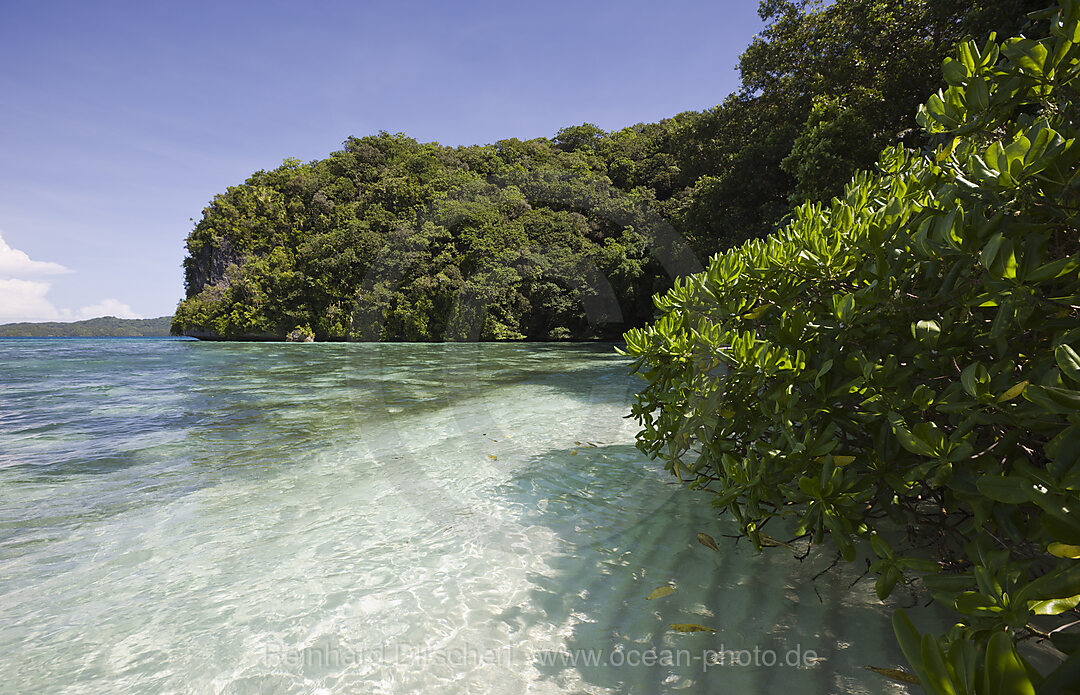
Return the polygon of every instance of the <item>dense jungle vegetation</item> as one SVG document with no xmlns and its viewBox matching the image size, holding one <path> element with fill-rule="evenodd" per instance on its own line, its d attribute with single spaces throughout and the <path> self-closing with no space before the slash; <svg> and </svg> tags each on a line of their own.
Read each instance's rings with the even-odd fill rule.
<svg viewBox="0 0 1080 695">
<path fill-rule="evenodd" d="M 856 169 L 871 166 L 882 147 L 898 141 L 916 147 L 926 142 L 914 121 L 916 106 L 940 84 L 939 63 L 956 40 L 1019 31 L 1039 3 L 1016 0 L 838 0 L 831 4 L 767 0 L 759 7 L 765 26 L 740 58 L 741 88 L 714 108 L 608 132 L 588 124 L 565 128 L 549 139 L 506 140 L 483 146 L 446 147 L 386 133 L 346 139 L 343 149 L 310 164 L 292 159 L 214 197 L 189 236 L 184 266 L 187 296 L 176 312 L 172 331 L 207 338 L 280 339 L 288 335 L 320 339 L 398 340 L 555 339 L 612 337 L 653 317 L 652 295 L 670 287 L 674 278 L 700 269 L 699 259 L 770 231 L 802 201 L 837 195 Z"/>
<path fill-rule="evenodd" d="M 625 334 L 635 371 L 647 381 L 634 406 L 640 449 L 665 461 L 668 469 L 693 487 L 713 493 L 714 502 L 758 548 L 782 541 L 832 545 L 848 561 L 864 560 L 883 600 L 899 587 L 955 611 L 955 625 L 944 634 L 920 634 L 902 610 L 892 623 L 914 675 L 884 670 L 885 675 L 939 694 L 1080 693 L 1080 167 L 1080 0 L 1064 0 L 1021 36 L 960 43 L 942 65 L 946 87 L 931 95 L 919 111 L 921 148 L 887 147 L 872 172 L 859 172 L 831 202 L 805 202 L 782 229 L 713 257 L 706 271 L 678 280 L 658 302 L 659 320 Z"/>
</svg>

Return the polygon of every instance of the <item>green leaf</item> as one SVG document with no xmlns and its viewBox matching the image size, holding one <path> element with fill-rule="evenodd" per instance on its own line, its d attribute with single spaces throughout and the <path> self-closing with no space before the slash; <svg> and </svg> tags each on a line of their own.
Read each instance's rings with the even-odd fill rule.
<svg viewBox="0 0 1080 695">
<path fill-rule="evenodd" d="M 812 477 L 804 476 L 798 479 L 798 486 L 803 493 L 812 498 L 821 498 L 822 492 L 819 480 Z"/>
<path fill-rule="evenodd" d="M 879 600 L 884 600 L 890 595 L 901 575 L 900 571 L 894 566 L 890 566 L 877 579 L 875 585 L 875 591 Z"/>
<path fill-rule="evenodd" d="M 897 440 L 903 448 L 912 453 L 925 456 L 933 456 L 934 452 L 933 447 L 928 443 L 914 436 L 906 427 L 900 415 L 896 413 L 890 413 L 889 417 L 892 428 Z"/>
<path fill-rule="evenodd" d="M 1004 241 L 1004 237 L 1002 232 L 995 233 L 982 249 L 979 260 L 984 267 L 989 270 L 996 259 L 999 251 Z"/>
<path fill-rule="evenodd" d="M 924 558 L 912 557 L 900 557 L 898 563 L 902 568 L 922 573 L 934 573 L 941 570 L 941 566 L 940 562 Z"/>
<path fill-rule="evenodd" d="M 1040 283 L 1057 278 L 1076 269 L 1080 264 L 1075 258 L 1069 257 L 1065 258 L 1057 259 L 1041 266 L 1028 273 L 1025 277 L 1025 281 L 1029 283 Z"/>
<path fill-rule="evenodd" d="M 963 693 L 973 694 L 976 692 L 977 668 L 978 657 L 975 645 L 971 640 L 960 639 L 953 642 L 948 649 L 948 661 L 959 691 Z"/>
<path fill-rule="evenodd" d="M 948 84 L 956 86 L 962 85 L 967 79 L 969 75 L 968 71 L 964 64 L 951 58 L 946 58 L 943 63 L 942 69 L 944 78 Z"/>
<path fill-rule="evenodd" d="M 989 382 L 989 374 L 985 366 L 980 363 L 976 362 L 967 366 L 961 373 L 961 384 L 965 392 L 972 397 L 978 397 L 987 391 L 985 387 Z"/>
<path fill-rule="evenodd" d="M 1022 393 L 1029 382 L 1027 381 L 1022 381 L 1009 389 L 998 398 L 998 402 L 1006 402 L 1013 399 Z"/>
<path fill-rule="evenodd" d="M 1025 38 L 1013 38 L 1008 41 L 1000 51 L 1024 72 L 1034 76 L 1042 76 L 1048 53 L 1047 48 L 1033 39 Z"/>
<path fill-rule="evenodd" d="M 1028 602 L 1028 609 L 1037 615 L 1058 615 L 1075 607 L 1080 603 L 1080 595 L 1076 595 L 1070 597 Z"/>
<path fill-rule="evenodd" d="M 831 538 L 837 545 L 844 560 L 848 562 L 853 562 L 856 556 L 856 551 L 851 540 L 850 534 L 844 527 L 844 523 L 838 515 L 828 511 L 823 514 L 824 522 L 829 531 Z"/>
<path fill-rule="evenodd" d="M 1021 591 L 1017 592 L 1017 599 L 1022 598 L 1026 600 L 1046 600 L 1072 597 L 1080 593 L 1080 563 L 1076 563 L 1066 567 L 1052 571 L 1025 585 Z"/>
<path fill-rule="evenodd" d="M 966 91 L 967 102 L 970 110 L 977 112 L 982 112 L 987 110 L 989 106 L 989 89 L 986 81 L 980 78 L 976 78 L 969 81 Z"/>
<path fill-rule="evenodd" d="M 905 657 L 918 679 L 924 683 L 930 682 L 923 667 L 922 646 L 922 637 L 906 614 L 901 608 L 894 613 L 891 620 L 897 640 Z"/>
<path fill-rule="evenodd" d="M 956 695 L 956 691 L 945 659 L 945 655 L 938 641 L 931 634 L 923 634 L 920 647 L 924 669 L 926 673 L 926 679 L 921 681 L 925 687 L 936 693 L 943 695 Z"/>
<path fill-rule="evenodd" d="M 985 152 L 985 159 L 986 163 L 1000 174 L 1008 174 L 1008 161 L 1005 152 L 1004 147 L 1000 141 L 995 141 Z M 986 251 L 990 254 L 990 260 L 984 262 L 984 265 L 988 265 L 993 259 L 993 253 L 996 253 L 997 246 L 995 245 L 991 251 Z M 1000 234 L 996 236 L 1003 238 Z M 997 243 L 1000 244 L 1000 238 Z"/>
<path fill-rule="evenodd" d="M 1040 522 L 1049 537 L 1054 539 L 1059 542 L 1071 545 L 1080 545 L 1080 522 L 1067 517 L 1057 516 L 1047 514 L 1042 516 Z"/>
<path fill-rule="evenodd" d="M 1064 429 L 1043 447 L 1045 454 L 1056 463 L 1069 466 L 1080 460 L 1080 425 L 1073 425 Z"/>
<path fill-rule="evenodd" d="M 986 650 L 983 691 L 986 695 L 1035 695 L 1035 689 L 1017 653 L 1010 637 L 1004 631 L 997 631 L 989 639 Z"/>
<path fill-rule="evenodd" d="M 1020 476 L 1008 476 L 982 475 L 976 482 L 976 486 L 981 494 L 995 501 L 1010 504 L 1018 504 L 1031 501 L 1032 487 L 1030 480 Z"/>
<path fill-rule="evenodd" d="M 965 591 L 974 585 L 974 579 L 969 574 L 936 574 L 923 577 L 922 580 L 932 592 L 941 593 L 953 593 Z"/>
<path fill-rule="evenodd" d="M 1001 612 L 1001 607 L 996 600 L 982 593 L 975 591 L 967 591 L 961 593 L 954 599 L 953 606 L 957 611 L 966 615 L 978 616 L 988 613 L 997 613 Z"/>
<path fill-rule="evenodd" d="M 1049 544 L 1047 551 L 1052 555 L 1060 558 L 1075 559 L 1080 559 L 1080 546 L 1066 544 L 1058 542 L 1054 542 Z"/>
<path fill-rule="evenodd" d="M 855 306 L 855 299 L 853 294 L 849 293 L 843 295 L 833 295 L 833 305 L 834 313 L 841 322 L 845 323 L 849 323 L 854 314 Z"/>
<path fill-rule="evenodd" d="M 940 337 L 941 330 L 940 325 L 937 320 L 922 320 L 911 324 L 911 329 L 913 337 L 921 344 L 931 349 L 936 346 Z"/>
<path fill-rule="evenodd" d="M 1055 348 L 1055 359 L 1062 373 L 1075 383 L 1080 383 L 1080 356 L 1069 345 L 1060 345 Z"/>
<path fill-rule="evenodd" d="M 893 558 L 892 548 L 876 533 L 872 533 L 870 537 L 871 546 L 877 556 L 884 559 Z"/>
<path fill-rule="evenodd" d="M 1025 389 L 1023 393 L 1025 399 L 1042 406 L 1053 413 L 1070 414 L 1080 409 L 1080 391 L 1057 387 L 1053 387 L 1030 384 Z"/>
</svg>

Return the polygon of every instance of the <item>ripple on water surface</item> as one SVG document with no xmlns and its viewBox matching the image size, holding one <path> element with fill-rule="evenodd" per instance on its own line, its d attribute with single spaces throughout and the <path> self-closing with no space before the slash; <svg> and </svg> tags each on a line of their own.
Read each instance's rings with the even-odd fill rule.
<svg viewBox="0 0 1080 695">
<path fill-rule="evenodd" d="M 409 693 L 549 693 L 768 692 L 784 686 L 808 693 L 904 691 L 863 670 L 863 665 L 900 666 L 884 606 L 846 569 L 809 581 L 832 557 L 796 561 L 785 550 L 757 555 L 744 546 L 724 542 L 718 555 L 696 544 L 697 531 L 725 532 L 706 500 L 684 490 L 633 448 L 635 425 L 625 417 L 636 384 L 610 346 L 534 345 L 209 344 L 140 340 L 0 340 L 0 660 L 6 692 Z M 705 665 L 708 650 L 755 650 L 775 653 L 779 664 Z M 717 633 L 676 634 L 666 626 L 682 622 L 705 624 Z M 674 586 L 669 597 L 645 601 L 653 588 Z M 799 665 L 785 664 L 798 649 Z"/>
</svg>

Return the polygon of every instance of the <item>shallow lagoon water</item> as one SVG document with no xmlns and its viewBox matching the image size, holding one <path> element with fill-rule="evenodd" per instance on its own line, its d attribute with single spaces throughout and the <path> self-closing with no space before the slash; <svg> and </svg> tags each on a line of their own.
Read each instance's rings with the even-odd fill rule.
<svg viewBox="0 0 1080 695">
<path fill-rule="evenodd" d="M 165 340 L 4 340 L 0 342 L 0 661 L 4 692 L 109 693 L 767 693 L 784 687 L 800 693 L 906 692 L 863 667 L 903 665 L 884 606 L 854 568 L 842 567 L 810 582 L 834 557 L 814 554 L 801 562 L 782 547 L 762 554 L 728 539 L 707 498 L 687 491 L 633 448 L 635 423 L 626 417 L 637 381 L 626 374 L 627 361 L 606 345 L 214 344 Z M 698 623 L 718 632 L 675 633 L 669 623 Z M 721 554 L 695 541 L 700 530 L 718 537 Z M 671 596 L 646 601 L 652 589 L 674 586 Z"/>
</svg>

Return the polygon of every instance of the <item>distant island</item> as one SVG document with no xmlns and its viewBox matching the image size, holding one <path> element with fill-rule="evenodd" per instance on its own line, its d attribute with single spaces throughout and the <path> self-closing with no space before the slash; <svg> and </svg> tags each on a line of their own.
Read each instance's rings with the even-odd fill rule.
<svg viewBox="0 0 1080 695">
<path fill-rule="evenodd" d="M 111 316 L 73 322 L 44 322 L 38 323 L 28 322 L 4 324 L 0 325 L 0 337 L 166 337 L 170 335 L 171 316 L 146 319 L 123 319 Z"/>
</svg>

